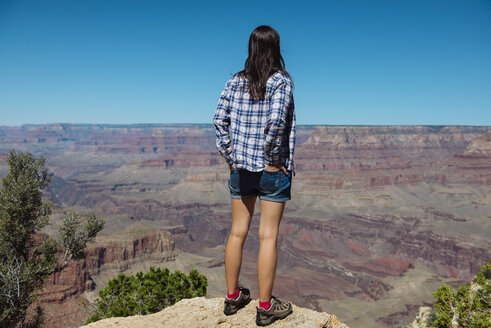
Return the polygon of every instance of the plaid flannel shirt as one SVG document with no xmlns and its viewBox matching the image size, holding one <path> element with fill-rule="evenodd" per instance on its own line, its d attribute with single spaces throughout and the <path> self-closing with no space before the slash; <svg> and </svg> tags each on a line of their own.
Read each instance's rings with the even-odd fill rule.
<svg viewBox="0 0 491 328">
<path fill-rule="evenodd" d="M 220 96 L 214 117 L 214 123 L 216 130 L 216 140 L 217 148 L 228 164 L 235 164 L 236 167 L 255 172 L 262 171 L 266 164 L 270 165 L 281 164 L 294 173 L 294 163 L 293 159 L 295 140 L 295 129 L 296 121 L 294 109 L 293 86 L 292 80 L 281 72 L 277 72 L 267 80 L 265 99 L 253 101 L 249 93 L 249 83 L 246 78 L 235 76 L 228 80 Z"/>
</svg>

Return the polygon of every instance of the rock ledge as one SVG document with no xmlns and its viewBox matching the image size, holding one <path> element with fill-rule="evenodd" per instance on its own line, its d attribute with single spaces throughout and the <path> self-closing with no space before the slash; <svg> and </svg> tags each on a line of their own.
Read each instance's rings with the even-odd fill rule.
<svg viewBox="0 0 491 328">
<path fill-rule="evenodd" d="M 199 297 L 191 299 L 185 299 L 157 313 L 146 315 L 140 315 L 123 318 L 122 317 L 105 319 L 82 327 L 87 328 L 105 328 L 120 327 L 135 328 L 160 327 L 187 328 L 191 327 L 202 328 L 217 327 L 221 328 L 244 327 L 256 327 L 255 323 L 257 300 L 254 300 L 236 314 L 231 316 L 227 316 L 223 314 L 223 306 L 224 298 L 214 298 L 208 299 L 204 297 Z M 324 312 L 318 312 L 293 305 L 293 313 L 283 320 L 279 320 L 268 327 L 299 328 L 349 328 L 339 321 L 335 315 L 331 315 Z"/>
</svg>

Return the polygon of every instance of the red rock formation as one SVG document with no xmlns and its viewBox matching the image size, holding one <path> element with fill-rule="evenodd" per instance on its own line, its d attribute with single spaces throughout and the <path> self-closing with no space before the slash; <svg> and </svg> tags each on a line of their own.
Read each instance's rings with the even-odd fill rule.
<svg viewBox="0 0 491 328">
<path fill-rule="evenodd" d="M 91 275 L 98 274 L 102 266 L 116 268 L 120 271 L 124 271 L 136 262 L 144 260 L 142 259 L 160 261 L 158 262 L 175 260 L 174 245 L 170 232 L 164 231 L 151 233 L 140 237 L 133 237 L 130 235 L 123 241 L 119 240 L 107 242 L 106 237 L 99 242 L 105 245 L 88 249 L 85 261 L 87 268 Z"/>
<path fill-rule="evenodd" d="M 49 327 L 65 327 L 67 321 L 56 313 L 66 313 L 72 311 L 66 307 L 71 307 L 74 303 L 82 303 L 74 299 L 80 299 L 83 292 L 93 290 L 95 285 L 92 279 L 102 271 L 115 269 L 120 272 L 124 272 L 136 263 L 147 260 L 157 263 L 175 260 L 174 243 L 170 232 L 166 231 L 149 232 L 148 227 L 142 229 L 142 225 L 137 224 L 123 232 L 109 237 L 99 237 L 96 241 L 85 253 L 85 259 L 75 262 L 71 262 L 63 272 L 52 274 L 39 295 L 38 301 L 46 308 L 49 315 L 46 319 Z M 89 311 L 86 307 L 76 311 Z"/>
<path fill-rule="evenodd" d="M 93 290 L 95 286 L 90 275 L 86 262 L 87 257 L 85 260 L 70 263 L 62 272 L 52 274 L 46 283 L 45 286 L 40 294 L 39 300 L 43 303 L 49 303 L 54 302 L 60 304 L 68 297 L 80 295 L 82 292 Z"/>
<path fill-rule="evenodd" d="M 350 270 L 357 272 L 362 272 L 378 277 L 397 276 L 401 276 L 411 265 L 410 261 L 406 260 L 393 256 L 388 256 L 382 257 L 375 259 L 371 259 L 365 262 L 347 262 L 343 263 L 344 267 Z"/>
</svg>

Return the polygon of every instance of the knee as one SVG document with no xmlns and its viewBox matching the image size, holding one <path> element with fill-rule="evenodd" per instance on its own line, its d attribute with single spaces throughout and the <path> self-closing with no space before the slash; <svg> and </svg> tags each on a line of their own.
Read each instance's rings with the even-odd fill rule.
<svg viewBox="0 0 491 328">
<path fill-rule="evenodd" d="M 278 235 L 278 230 L 273 229 L 269 229 L 267 230 L 260 230 L 259 233 L 259 238 L 260 242 L 276 242 Z"/>
<path fill-rule="evenodd" d="M 229 236 L 229 239 L 233 239 L 238 240 L 242 242 L 245 241 L 246 237 L 247 237 L 248 231 L 247 229 L 232 229 Z"/>
</svg>

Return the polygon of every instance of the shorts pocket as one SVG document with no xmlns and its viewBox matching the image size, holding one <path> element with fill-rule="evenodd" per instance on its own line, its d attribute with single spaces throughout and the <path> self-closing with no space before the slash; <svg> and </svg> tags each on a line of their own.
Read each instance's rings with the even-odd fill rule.
<svg viewBox="0 0 491 328">
<path fill-rule="evenodd" d="M 239 173 L 238 169 L 234 168 L 230 170 L 230 177 L 228 183 L 228 185 L 230 189 L 235 191 L 239 191 Z"/>
<path fill-rule="evenodd" d="M 263 192 L 268 193 L 272 193 L 276 191 L 281 188 L 281 183 L 282 175 L 284 175 L 285 174 L 281 171 L 271 171 L 263 170 L 263 173 L 260 180 L 259 187 Z"/>
</svg>

